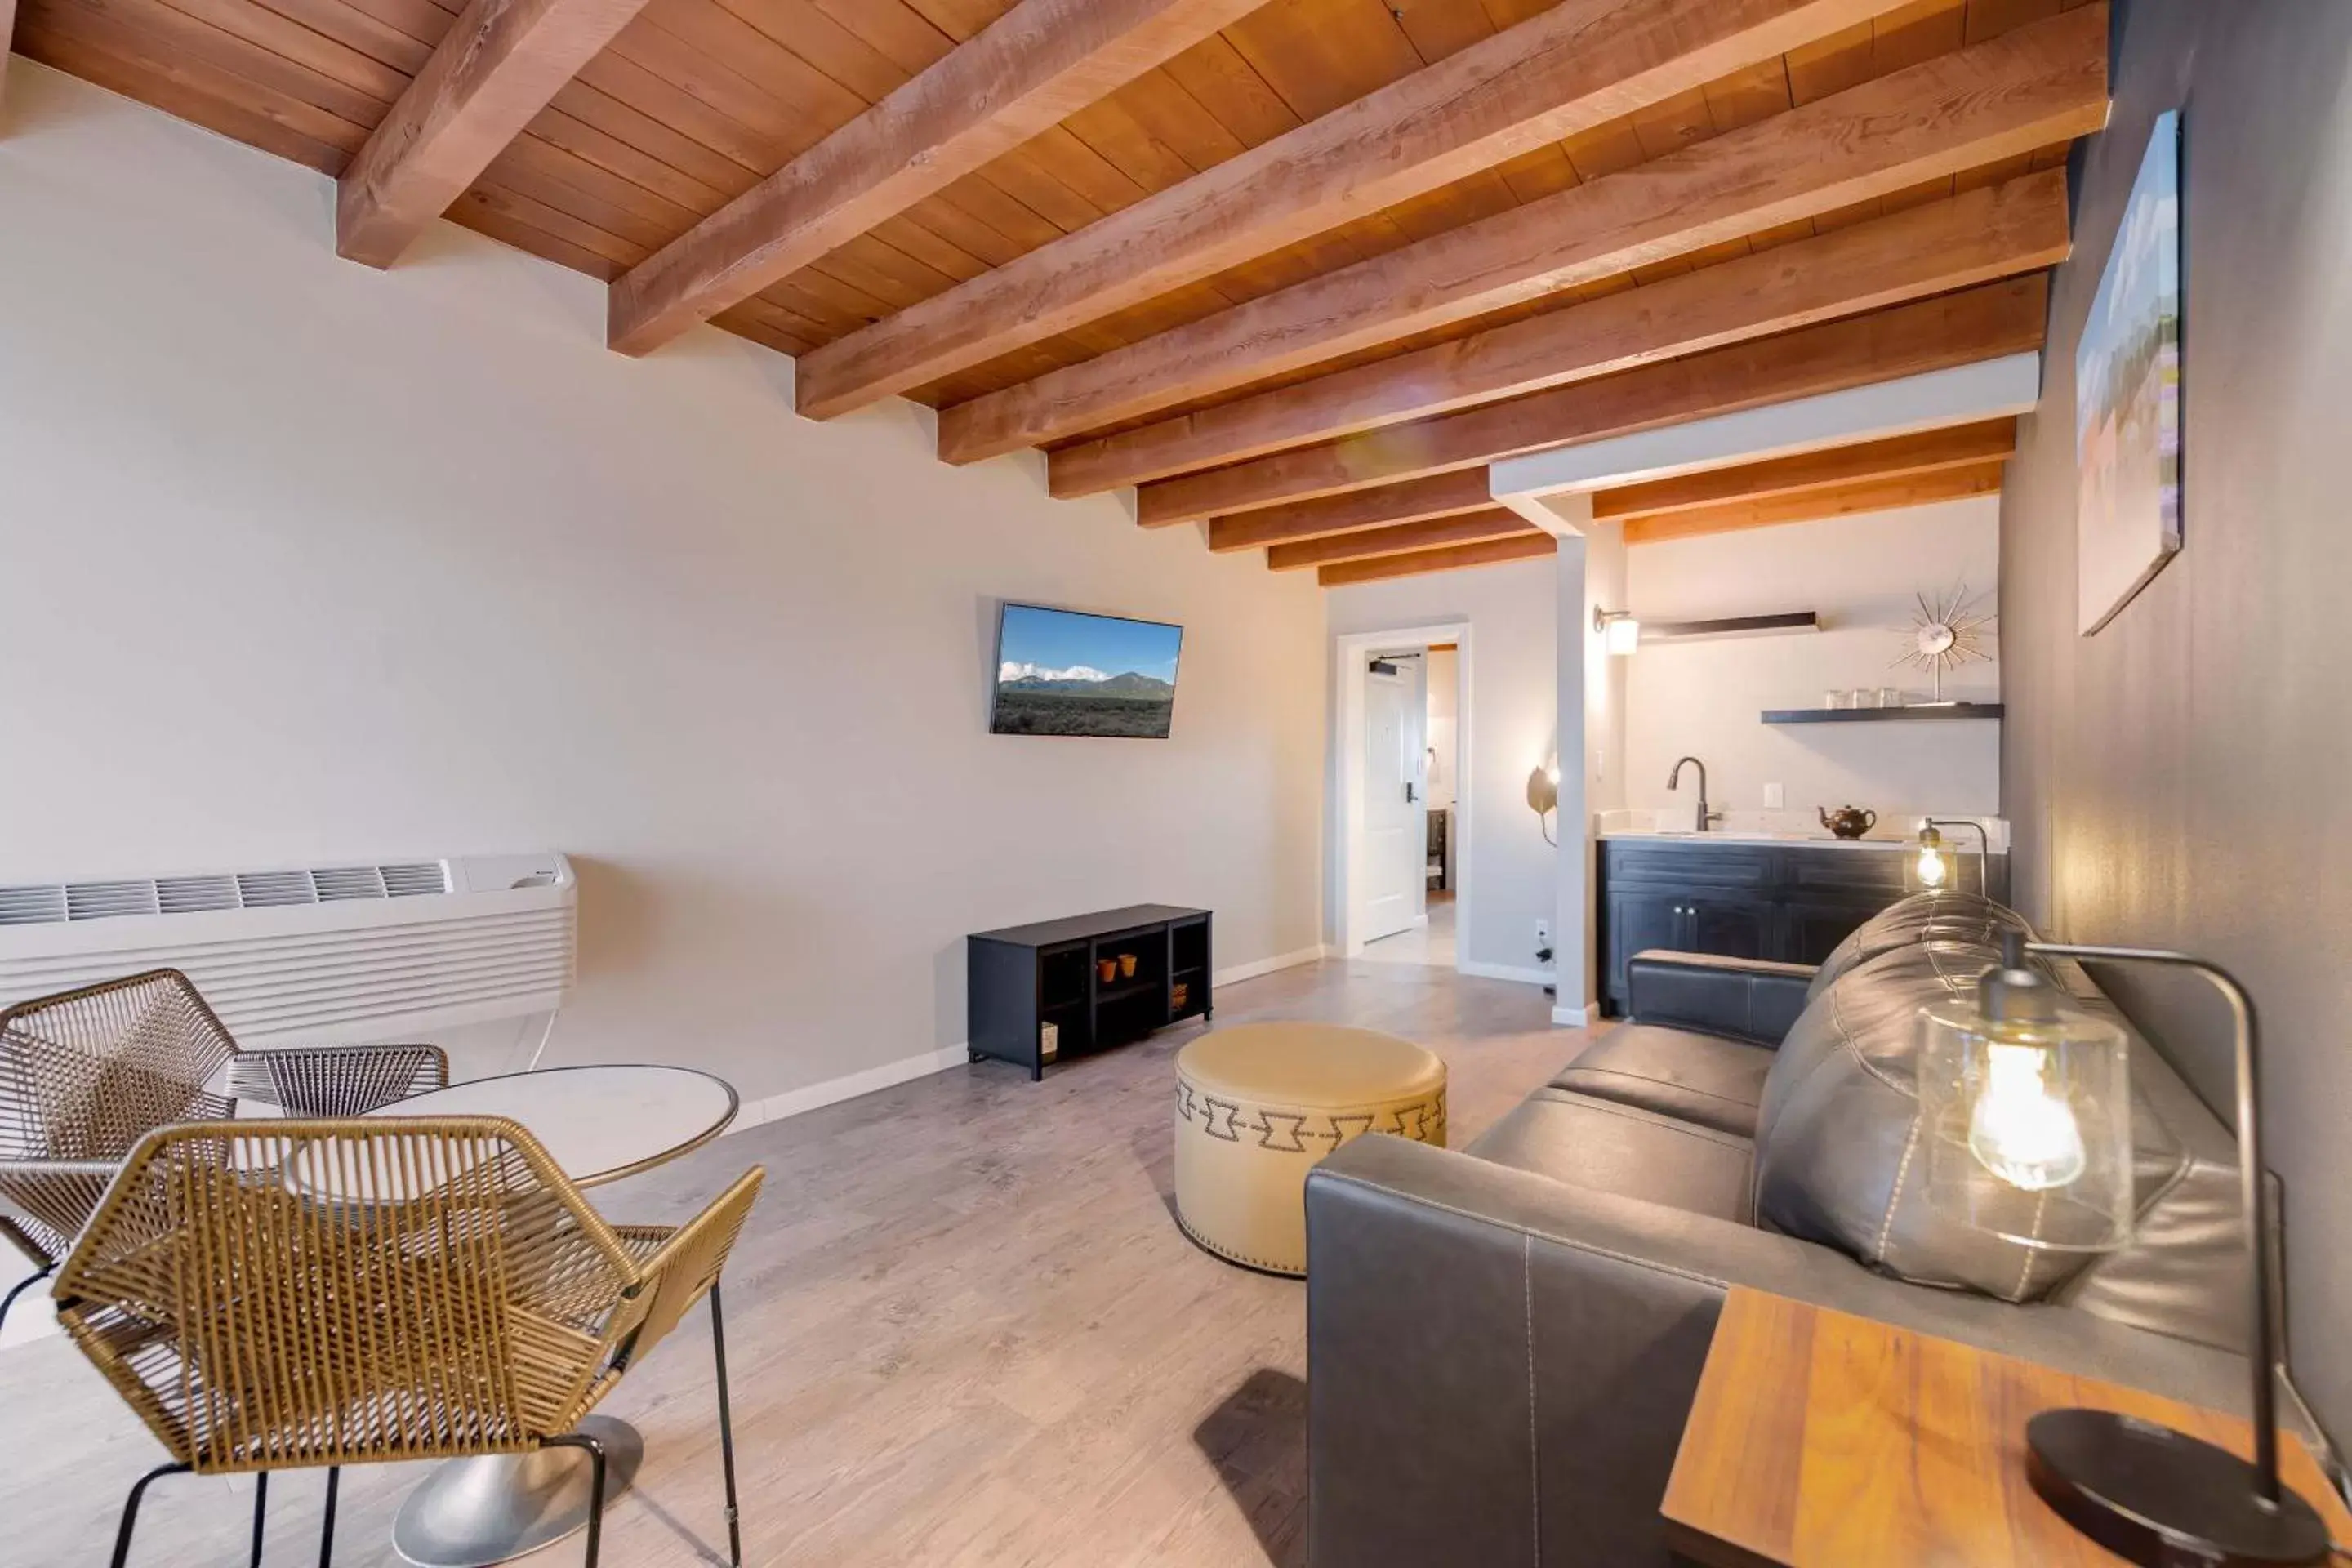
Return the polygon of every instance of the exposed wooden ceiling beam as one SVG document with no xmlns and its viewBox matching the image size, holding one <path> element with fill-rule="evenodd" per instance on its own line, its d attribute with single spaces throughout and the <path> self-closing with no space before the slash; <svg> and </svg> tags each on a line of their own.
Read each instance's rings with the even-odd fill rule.
<svg viewBox="0 0 2352 1568">
<path fill-rule="evenodd" d="M 1559 542 L 1550 534 L 1533 530 L 1525 535 L 1326 565 L 1318 569 L 1318 584 L 1326 587 L 1549 556 L 1556 552 Z"/>
<path fill-rule="evenodd" d="M 1150 483 L 1138 489 L 1138 522 L 1156 526 L 1286 504 L 1490 462 L 1505 456 L 1593 440 L 2039 349 L 2044 338 L 2047 279 L 2039 275 L 2009 280 L 1563 386 L 1523 397 L 1272 455 L 1230 467 Z"/>
<path fill-rule="evenodd" d="M 1997 458 L 1960 467 L 1855 481 L 1843 485 L 1633 518 L 1625 523 L 1624 539 L 1631 545 L 1911 507 L 1998 493 L 2002 487 L 2003 460 Z"/>
<path fill-rule="evenodd" d="M 619 352 L 639 355 L 773 284 L 1013 149 L 1229 25 L 1265 0 L 1024 0 L 985 29 L 617 280 L 610 295 L 608 342 Z"/>
<path fill-rule="evenodd" d="M 1212 551 L 1231 552 L 1393 524 L 1422 521 L 1484 510 L 1494 505 L 1486 468 L 1478 466 L 1399 484 L 1209 521 L 1209 542 Z"/>
<path fill-rule="evenodd" d="M 2099 129 L 2107 115 L 2104 7 L 2093 5 L 1924 63 L 1654 160 L 1300 283 L 946 411 L 939 423 L 941 457 L 961 462 L 1070 437 L 1588 282 L 1946 177 Z"/>
<path fill-rule="evenodd" d="M 802 357 L 797 381 L 800 413 L 830 418 L 1146 300 L 1817 40 L 1889 7 L 1892 0 L 1569 0 L 1028 254 Z"/>
<path fill-rule="evenodd" d="M 1481 511 L 1276 545 L 1267 551 L 1267 564 L 1274 570 L 1287 570 L 1413 552 L 1433 548 L 1544 532 L 1507 507 L 1491 507 Z"/>
<path fill-rule="evenodd" d="M 2015 450 L 2016 419 L 2008 417 L 1684 475 L 1602 491 L 1593 496 L 1593 514 L 1598 521 L 1629 520 L 1774 499 L 1853 484 L 1978 466 L 2007 458 Z"/>
<path fill-rule="evenodd" d="M 472 0 L 340 178 L 337 208 L 338 253 L 378 268 L 389 268 L 425 228 L 449 208 L 559 92 L 642 8 L 646 0 Z"/>
<path fill-rule="evenodd" d="M 1050 454 L 1049 475 L 1055 496 L 1079 496 L 1593 377 L 2045 268 L 2066 257 L 2069 225 L 2064 173 L 2053 169 L 1489 330 L 1471 336 L 1271 391 Z"/>
</svg>

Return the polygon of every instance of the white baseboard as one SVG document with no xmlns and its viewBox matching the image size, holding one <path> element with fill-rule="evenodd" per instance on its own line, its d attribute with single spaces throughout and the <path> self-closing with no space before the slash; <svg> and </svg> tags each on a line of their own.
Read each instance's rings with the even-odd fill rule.
<svg viewBox="0 0 2352 1568">
<path fill-rule="evenodd" d="M 1511 966 L 1464 960 L 1456 965 L 1459 972 L 1471 976 L 1546 985 L 1555 984 L 1555 972 L 1547 968 Z"/>
<path fill-rule="evenodd" d="M 902 1058 L 873 1068 L 743 1104 L 729 1130 L 730 1133 L 785 1119 L 968 1063 L 968 1047 L 961 1043 L 939 1050 Z M 1212 976 L 1214 988 L 1318 961 L 1326 955 L 1326 948 L 1318 945 L 1215 971 Z"/>
<path fill-rule="evenodd" d="M 1595 1009 L 1591 1006 L 1574 1006 L 1556 1005 L 1551 1011 L 1551 1019 L 1555 1025 L 1571 1027 L 1584 1026 L 1591 1022 Z"/>
<path fill-rule="evenodd" d="M 1221 987 L 1288 968 L 1317 962 L 1329 955 L 1329 949 L 1321 943 L 1307 948 L 1214 971 L 1213 974 L 1213 987 Z"/>
<path fill-rule="evenodd" d="M 968 1047 L 960 1044 L 891 1062 L 869 1069 L 743 1104 L 728 1130 L 730 1133 L 846 1100 L 968 1063 Z"/>
</svg>

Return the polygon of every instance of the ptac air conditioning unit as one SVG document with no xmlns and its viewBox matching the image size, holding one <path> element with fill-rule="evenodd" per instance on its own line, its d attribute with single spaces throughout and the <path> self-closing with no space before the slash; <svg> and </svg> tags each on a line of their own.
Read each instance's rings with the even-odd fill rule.
<svg viewBox="0 0 2352 1568">
<path fill-rule="evenodd" d="M 573 870 L 562 854 L 534 854 L 0 887 L 0 1006 L 146 970 L 168 966 L 186 973 L 241 1044 L 362 1043 L 430 1037 L 453 1027 L 554 1013 L 574 981 L 577 897 Z"/>
</svg>

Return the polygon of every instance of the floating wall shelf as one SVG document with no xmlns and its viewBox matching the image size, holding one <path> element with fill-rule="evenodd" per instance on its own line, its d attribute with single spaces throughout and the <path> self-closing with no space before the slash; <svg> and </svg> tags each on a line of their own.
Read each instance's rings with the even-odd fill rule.
<svg viewBox="0 0 2352 1568">
<path fill-rule="evenodd" d="M 2005 707 L 1999 703 L 1952 702 L 1894 708 L 1779 710 L 1763 711 L 1762 721 L 1768 724 L 1840 723 L 1979 720 L 2000 720 Z"/>
<path fill-rule="evenodd" d="M 1819 630 L 1818 614 L 1811 611 L 1677 622 L 1656 622 L 1644 625 L 1643 641 L 1668 642 L 1810 633 Z"/>
</svg>

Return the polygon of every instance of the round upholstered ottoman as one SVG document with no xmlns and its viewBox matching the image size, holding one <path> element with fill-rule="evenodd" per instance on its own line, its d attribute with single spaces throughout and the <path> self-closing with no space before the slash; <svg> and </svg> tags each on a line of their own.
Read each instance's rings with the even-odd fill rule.
<svg viewBox="0 0 2352 1568">
<path fill-rule="evenodd" d="M 1307 1022 L 1268 1022 L 1231 1026 L 1192 1041 L 1177 1055 L 1174 1168 L 1178 1218 L 1185 1232 L 1203 1247 L 1234 1262 L 1293 1277 L 1306 1274 L 1304 1184 L 1310 1167 L 1342 1143 L 1369 1131 L 1390 1133 L 1444 1146 L 1446 1124 L 1446 1070 L 1441 1059 L 1416 1044 L 1376 1031 Z"/>
</svg>

